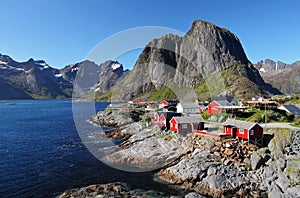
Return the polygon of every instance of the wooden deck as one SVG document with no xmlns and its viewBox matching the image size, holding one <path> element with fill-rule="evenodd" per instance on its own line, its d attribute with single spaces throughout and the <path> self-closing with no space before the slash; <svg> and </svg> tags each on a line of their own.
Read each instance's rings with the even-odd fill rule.
<svg viewBox="0 0 300 198">
<path fill-rule="evenodd" d="M 210 136 L 215 137 L 226 137 L 231 135 L 223 133 L 208 132 L 210 131 L 200 130 L 193 130 L 193 132 L 198 134 Z"/>
</svg>

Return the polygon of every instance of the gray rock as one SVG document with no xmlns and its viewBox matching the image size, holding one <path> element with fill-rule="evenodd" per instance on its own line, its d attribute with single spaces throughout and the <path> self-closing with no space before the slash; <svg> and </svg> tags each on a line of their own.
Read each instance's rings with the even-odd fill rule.
<svg viewBox="0 0 300 198">
<path fill-rule="evenodd" d="M 281 188 L 274 182 L 272 182 L 268 189 L 268 196 L 274 198 L 284 198 L 286 197 L 283 192 Z"/>
<path fill-rule="evenodd" d="M 276 158 L 275 163 L 277 166 L 277 170 L 280 170 L 281 172 L 284 171 L 284 170 L 286 166 L 286 160 L 283 158 L 279 158 L 281 159 L 277 159 Z"/>
<path fill-rule="evenodd" d="M 183 198 L 206 198 L 206 197 L 197 193 L 193 192 L 190 193 L 184 196 L 186 197 Z"/>
<path fill-rule="evenodd" d="M 121 166 L 126 169 L 131 169 L 132 167 L 136 171 L 140 169 L 143 170 L 153 170 L 164 166 L 170 163 L 189 151 L 189 147 L 191 143 L 191 138 L 188 136 L 184 137 L 178 134 L 171 132 L 163 134 L 159 134 L 159 128 L 156 130 L 144 128 L 130 137 L 127 141 L 122 143 L 121 146 L 125 145 L 124 146 L 125 148 L 114 153 L 110 154 L 106 156 L 106 160 L 113 165 Z M 183 171 L 182 177 L 185 179 L 185 174 Z M 194 173 L 194 177 L 198 177 L 196 173 Z M 184 167 L 187 169 L 190 167 Z"/>
<path fill-rule="evenodd" d="M 252 170 L 256 170 L 259 169 L 263 162 L 263 158 L 259 155 L 257 151 L 254 151 L 251 156 L 250 159 L 251 168 Z"/>
<path fill-rule="evenodd" d="M 289 197 L 293 197 L 298 198 L 300 197 L 300 185 L 296 185 L 298 186 L 294 186 L 287 189 L 287 191 L 291 196 Z"/>
<path fill-rule="evenodd" d="M 279 179 L 275 180 L 275 181 L 282 190 L 284 193 L 290 185 L 291 183 L 289 178 L 283 173 L 279 173 L 277 174 L 278 178 Z"/>
</svg>

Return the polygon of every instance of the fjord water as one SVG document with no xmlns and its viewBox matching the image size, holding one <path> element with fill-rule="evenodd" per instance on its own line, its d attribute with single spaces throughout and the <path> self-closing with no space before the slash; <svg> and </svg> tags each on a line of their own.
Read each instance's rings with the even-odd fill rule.
<svg viewBox="0 0 300 198">
<path fill-rule="evenodd" d="M 168 188 L 164 185 L 153 182 L 152 173 L 133 173 L 120 171 L 107 166 L 98 160 L 90 153 L 82 142 L 78 134 L 73 119 L 71 100 L 46 100 L 42 101 L 30 100 L 23 101 L 0 101 L 0 197 L 53 197 L 61 192 L 72 188 L 84 186 L 97 183 L 105 183 L 118 181 L 125 182 L 133 188 L 138 188 L 146 191 L 153 190 L 162 192 L 166 195 L 177 194 L 174 190 Z M 82 119 L 86 121 L 87 129 L 87 135 L 92 131 L 101 131 L 101 128 L 88 123 L 87 120 L 90 115 L 83 115 Z M 103 110 L 109 103 L 96 103 L 96 110 Z M 86 103 L 82 103 L 82 109 Z"/>
</svg>

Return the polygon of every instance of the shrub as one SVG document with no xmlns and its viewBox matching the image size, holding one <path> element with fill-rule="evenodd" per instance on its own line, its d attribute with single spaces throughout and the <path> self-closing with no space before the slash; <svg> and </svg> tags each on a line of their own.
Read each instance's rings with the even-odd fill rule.
<svg viewBox="0 0 300 198">
<path fill-rule="evenodd" d="M 293 124 L 300 127 L 300 118 L 295 118 Z"/>
</svg>

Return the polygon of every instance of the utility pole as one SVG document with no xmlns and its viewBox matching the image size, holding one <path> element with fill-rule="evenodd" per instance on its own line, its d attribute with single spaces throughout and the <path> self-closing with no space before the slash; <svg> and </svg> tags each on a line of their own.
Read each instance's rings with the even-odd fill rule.
<svg viewBox="0 0 300 198">
<path fill-rule="evenodd" d="M 266 101 L 264 101 L 265 103 L 265 129 L 267 126 L 267 116 L 266 109 L 267 111 L 266 105 Z"/>
</svg>

